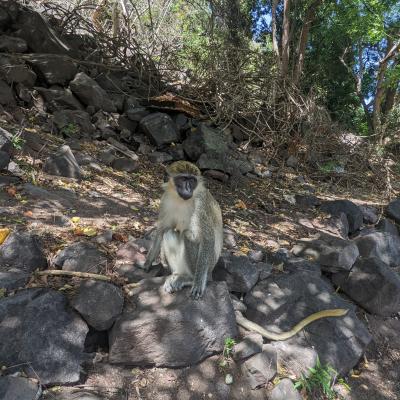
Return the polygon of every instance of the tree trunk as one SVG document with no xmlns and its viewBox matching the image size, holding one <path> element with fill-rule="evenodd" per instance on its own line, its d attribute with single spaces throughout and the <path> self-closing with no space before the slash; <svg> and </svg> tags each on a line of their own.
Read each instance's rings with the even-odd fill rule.
<svg viewBox="0 0 400 400">
<path fill-rule="evenodd" d="M 284 80 L 287 76 L 289 67 L 289 59 L 290 51 L 289 47 L 290 25 L 290 0 L 284 0 L 284 9 L 283 22 L 282 43 L 282 47 L 281 58 L 282 62 L 281 67 L 281 73 Z"/>
<path fill-rule="evenodd" d="M 272 43 L 273 49 L 276 55 L 278 60 L 280 60 L 280 53 L 277 39 L 276 22 L 276 11 L 278 3 L 278 0 L 272 0 L 272 18 L 271 22 L 272 34 Z"/>
</svg>

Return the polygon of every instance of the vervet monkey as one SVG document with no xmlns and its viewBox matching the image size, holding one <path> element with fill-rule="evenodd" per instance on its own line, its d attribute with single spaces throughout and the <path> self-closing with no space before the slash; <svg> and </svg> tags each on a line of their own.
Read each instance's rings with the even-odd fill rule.
<svg viewBox="0 0 400 400">
<path fill-rule="evenodd" d="M 203 296 L 207 283 L 222 251 L 223 237 L 222 215 L 219 205 L 205 186 L 202 179 L 200 170 L 194 165 L 185 161 L 179 161 L 170 165 L 167 169 L 167 181 L 164 185 L 164 193 L 161 199 L 159 215 L 154 239 L 143 268 L 148 269 L 159 255 L 168 263 L 172 273 L 165 282 L 164 289 L 169 293 L 176 292 L 187 286 L 191 286 L 191 298 L 198 299 Z M 320 318 L 344 316 L 348 310 L 339 309 L 321 311 L 311 315 L 300 322 L 290 331 L 277 334 L 268 331 L 259 325 L 246 319 L 240 312 L 236 312 L 237 323 L 247 329 L 254 331 L 271 340 L 285 340 L 293 336 L 310 323 Z"/>
<path fill-rule="evenodd" d="M 194 164 L 184 161 L 178 161 L 167 167 L 168 180 L 164 185 L 164 193 L 161 199 L 159 216 L 154 240 L 148 254 L 144 267 L 148 269 L 160 253 L 167 262 L 172 273 L 167 279 L 163 288 L 170 293 L 178 291 L 187 286 L 191 286 L 191 296 L 195 299 L 202 297 L 208 280 L 219 258 L 222 249 L 223 241 L 222 215 L 219 205 L 204 185 L 200 170 Z"/>
</svg>

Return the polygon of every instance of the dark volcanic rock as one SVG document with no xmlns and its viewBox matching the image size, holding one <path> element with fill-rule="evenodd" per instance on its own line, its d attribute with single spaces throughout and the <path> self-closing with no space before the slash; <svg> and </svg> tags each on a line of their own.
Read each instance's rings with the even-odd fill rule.
<svg viewBox="0 0 400 400">
<path fill-rule="evenodd" d="M 103 253 L 92 244 L 87 242 L 77 242 L 65 248 L 59 253 L 53 263 L 64 270 L 96 273 L 100 273 L 107 265 L 107 259 Z"/>
<path fill-rule="evenodd" d="M 321 265 L 322 269 L 331 272 L 335 272 L 339 270 L 349 270 L 356 260 L 359 255 L 359 251 L 357 247 L 353 242 L 344 240 L 327 234 L 321 234 L 314 238 L 301 239 L 293 248 L 292 252 L 294 255 L 306 258 Z"/>
<path fill-rule="evenodd" d="M 386 212 L 388 216 L 396 221 L 396 223 L 399 223 L 400 225 L 400 198 L 394 200 L 388 204 Z"/>
<path fill-rule="evenodd" d="M 333 282 L 337 285 L 352 299 L 362 307 L 371 313 L 384 316 L 388 316 L 400 312 L 400 276 L 379 259 L 375 258 L 360 258 L 355 264 L 349 273 L 342 272 L 332 275 Z"/>
<path fill-rule="evenodd" d="M 243 256 L 236 256 L 229 254 L 224 254 L 219 260 L 213 272 L 213 279 L 219 281 L 226 281 L 230 291 L 247 293 L 256 284 L 259 277 L 259 271 L 255 264 L 251 263 L 247 257 Z"/>
<path fill-rule="evenodd" d="M 123 158 L 118 158 L 113 161 L 112 163 L 112 167 L 120 171 L 133 172 L 138 170 L 139 169 L 139 165 L 138 161 L 132 160 L 131 158 L 125 157 L 121 157 Z"/>
<path fill-rule="evenodd" d="M 13 92 L 11 88 L 7 83 L 2 80 L 0 80 L 0 105 L 4 105 L 7 106 L 11 105 L 15 105 L 15 100 Z"/>
<path fill-rule="evenodd" d="M 9 153 L 0 150 L 0 169 L 6 169 L 10 161 L 10 157 Z"/>
<path fill-rule="evenodd" d="M 93 106 L 97 110 L 99 109 L 108 112 L 117 112 L 116 108 L 114 104 L 107 94 L 107 92 L 99 86 L 97 82 L 84 73 L 80 72 L 75 76 L 74 80 L 70 82 L 70 89 L 79 100 L 84 104 L 88 106 Z"/>
<path fill-rule="evenodd" d="M 17 269 L 11 268 L 6 272 L 0 272 L 0 289 L 13 290 L 24 287 L 30 278 L 31 274 Z"/>
<path fill-rule="evenodd" d="M 348 200 L 336 200 L 332 201 L 326 201 L 321 205 L 320 210 L 326 213 L 333 215 L 337 215 L 342 212 L 346 214 L 349 224 L 349 232 L 354 233 L 362 227 L 363 221 L 363 214 L 358 206 L 352 202 Z"/>
<path fill-rule="evenodd" d="M 385 219 L 380 220 L 378 224 L 376 226 L 377 230 L 380 231 L 389 233 L 393 235 L 399 235 L 399 232 L 397 226 L 388 219 L 384 218 Z"/>
<path fill-rule="evenodd" d="M 35 236 L 28 233 L 22 233 L 16 232 L 10 234 L 2 245 L 0 245 L 0 272 L 6 272 L 11 269 L 15 269 L 22 272 L 30 273 L 37 269 L 44 269 L 47 265 L 47 260 L 43 253 Z"/>
<path fill-rule="evenodd" d="M 42 391 L 38 383 L 23 377 L 7 376 L 2 376 L 0 379 L 0 399 L 5 400 L 38 400 L 42 392 Z"/>
<path fill-rule="evenodd" d="M 91 121 L 90 115 L 86 112 L 81 110 L 68 110 L 64 109 L 59 111 L 54 112 L 53 117 L 54 123 L 63 135 L 71 138 L 90 137 L 94 133 L 95 129 Z"/>
<path fill-rule="evenodd" d="M 245 315 L 248 319 L 257 323 L 266 329 L 276 333 L 289 330 L 299 322 L 311 314 L 326 309 L 342 308 L 349 309 L 350 304 L 339 297 L 328 283 L 314 274 L 303 272 L 296 272 L 286 275 L 278 275 L 259 282 L 245 297 L 244 301 L 248 308 Z M 371 340 L 371 337 L 364 325 L 358 320 L 352 308 L 347 315 L 337 318 L 325 318 L 314 322 L 305 328 L 307 335 L 299 334 L 287 340 L 286 343 L 304 348 L 313 348 L 318 354 L 323 365 L 328 363 L 341 374 L 345 374 L 356 365 Z"/>
<path fill-rule="evenodd" d="M 383 262 L 392 267 L 400 266 L 400 237 L 397 235 L 392 235 L 391 233 L 381 232 L 373 232 L 358 238 L 354 241 L 358 248 L 361 256 L 365 258 L 375 257 L 379 259 Z"/>
<path fill-rule="evenodd" d="M 83 317 L 88 324 L 99 331 L 105 330 L 110 328 L 117 317 L 122 311 L 124 300 L 122 290 L 110 283 L 92 280 L 82 282 L 72 300 L 71 304 Z"/>
<path fill-rule="evenodd" d="M 226 283 L 210 282 L 203 298 L 198 301 L 189 298 L 190 288 L 171 294 L 166 293 L 163 288 L 164 278 L 154 278 L 141 281 L 140 286 L 134 290 L 132 298 L 135 304 L 131 308 L 128 304 L 122 315 L 118 318 L 111 331 L 109 339 L 110 347 L 109 359 L 111 363 L 143 366 L 172 367 L 182 367 L 196 364 L 205 358 L 224 349 L 224 340 L 228 337 L 233 338 L 237 336 L 237 328 L 233 309 Z"/>
<path fill-rule="evenodd" d="M 49 111 L 53 112 L 59 110 L 64 110 L 66 109 L 83 111 L 84 109 L 83 105 L 79 101 L 72 93 L 69 89 L 65 89 L 57 87 L 52 87 L 48 89 L 40 87 L 34 88 L 45 98 L 46 102 L 46 106 Z M 58 126 L 62 120 L 62 117 L 69 115 L 61 111 L 56 118 L 54 116 L 54 121 L 60 130 L 63 126 Z M 83 114 L 83 113 L 80 114 L 76 113 L 75 115 L 87 115 L 86 120 L 87 125 L 90 126 L 89 130 L 93 132 L 93 128 L 91 125 L 90 117 L 87 113 Z M 68 122 L 72 121 L 67 121 L 64 125 L 65 126 Z M 75 114 L 68 114 L 73 115 Z"/>
<path fill-rule="evenodd" d="M 244 337 L 242 341 L 234 345 L 232 355 L 233 359 L 237 361 L 240 360 L 245 359 L 253 355 L 262 351 L 263 342 L 263 338 L 260 334 L 252 332 L 248 335 Z"/>
<path fill-rule="evenodd" d="M 365 223 L 371 225 L 375 224 L 378 222 L 379 218 L 377 214 L 377 210 L 373 207 L 368 206 L 364 205 L 359 206 L 359 208 L 361 210 L 363 217 L 364 224 Z"/>
<path fill-rule="evenodd" d="M 76 64 L 67 57 L 61 55 L 51 54 L 37 54 L 28 56 L 27 61 L 38 75 L 44 79 L 48 85 L 53 85 L 57 84 L 64 85 L 73 79 L 78 70 Z"/>
<path fill-rule="evenodd" d="M 81 179 L 81 170 L 69 146 L 63 145 L 56 153 L 48 158 L 45 162 L 43 167 L 43 171 L 51 175 L 62 176 L 72 178 Z"/>
<path fill-rule="evenodd" d="M 0 364 L 8 366 L 15 366 L 14 370 L 23 370 L 28 376 L 38 378 L 43 385 L 73 383 L 79 381 L 80 371 L 80 365 L 83 360 L 83 347 L 88 328 L 84 321 L 68 307 L 67 299 L 61 293 L 47 289 L 27 289 L 15 295 L 1 299 L 0 304 Z"/>
<path fill-rule="evenodd" d="M 167 114 L 163 113 L 153 113 L 145 117 L 140 120 L 140 125 L 141 129 L 145 132 L 153 143 L 158 147 L 170 144 L 179 141 L 179 132 L 176 126 L 171 118 Z M 126 115 L 130 118 L 129 114 Z"/>
<path fill-rule="evenodd" d="M 21 53 L 23 53 L 27 51 L 27 44 L 25 40 L 5 35 L 0 35 L 0 52 Z"/>
<path fill-rule="evenodd" d="M 299 392 L 295 389 L 294 385 L 290 379 L 286 378 L 284 379 L 283 379 L 274 387 L 269 396 L 269 400 L 302 400 L 302 397 Z"/>
</svg>

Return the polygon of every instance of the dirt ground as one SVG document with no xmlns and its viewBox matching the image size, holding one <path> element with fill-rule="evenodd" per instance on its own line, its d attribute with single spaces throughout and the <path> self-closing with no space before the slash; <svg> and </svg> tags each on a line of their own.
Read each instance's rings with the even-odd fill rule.
<svg viewBox="0 0 400 400">
<path fill-rule="evenodd" d="M 101 172 L 85 167 L 85 177 L 82 182 L 45 175 L 40 169 L 43 159 L 62 142 L 53 136 L 40 133 L 47 145 L 38 156 L 20 155 L 17 159 L 23 171 L 23 181 L 14 181 L 4 174 L 0 176 L 0 227 L 31 230 L 39 234 L 50 263 L 58 250 L 75 241 L 91 239 L 82 235 L 83 228 L 90 228 L 99 234 L 110 228 L 114 234 L 114 240 L 102 246 L 109 256 L 108 272 L 112 273 L 114 255 L 118 247 L 130 237 L 140 238 L 153 226 L 156 219 L 163 172 L 162 166 L 152 165 L 144 159 L 140 159 L 141 167 L 137 173 L 125 173 L 101 166 Z M 281 247 L 290 248 L 298 238 L 308 236 L 316 231 L 308 221 L 321 218 L 314 209 L 302 210 L 290 203 L 290 195 L 313 193 L 322 198 L 349 198 L 359 203 L 372 205 L 383 211 L 383 201 L 369 189 L 363 190 L 353 185 L 326 178 L 323 182 L 300 176 L 295 171 L 282 167 L 281 172 L 272 178 L 264 179 L 243 178 L 229 184 L 209 180 L 208 185 L 222 207 L 225 225 L 235 232 L 238 252 L 246 253 L 250 250 L 261 248 L 272 251 Z M 218 369 L 218 357 L 212 357 L 198 366 L 181 370 L 150 369 L 144 370 L 123 368 L 100 364 L 85 368 L 88 378 L 83 384 L 67 391 L 85 390 L 91 393 L 99 389 L 111 399 L 147 399 L 151 400 L 182 399 L 265 399 L 266 391 L 246 391 L 241 383 L 241 373 L 233 367 L 234 386 L 224 384 L 224 374 Z M 346 398 L 353 400 L 400 400 L 400 324 L 399 315 L 392 318 L 373 317 L 360 311 L 374 339 L 364 358 L 347 380 L 351 389 Z M 102 147 L 102 143 L 81 143 L 82 152 L 96 157 Z M 52 195 L 32 193 L 23 185 L 27 183 L 33 183 L 49 191 Z M 67 282 L 58 277 L 48 284 L 61 285 Z M 53 398 L 58 389 L 49 392 L 47 398 Z"/>
</svg>

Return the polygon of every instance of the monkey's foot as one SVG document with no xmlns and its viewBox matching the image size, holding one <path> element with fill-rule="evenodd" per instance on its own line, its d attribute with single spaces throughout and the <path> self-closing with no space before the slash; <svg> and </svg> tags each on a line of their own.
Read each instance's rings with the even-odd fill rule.
<svg viewBox="0 0 400 400">
<path fill-rule="evenodd" d="M 202 297 L 205 291 L 206 284 L 206 280 L 199 280 L 197 283 L 196 280 L 193 283 L 191 293 L 191 297 L 196 300 Z"/>
<path fill-rule="evenodd" d="M 176 292 L 183 289 L 186 285 L 187 286 L 191 285 L 192 281 L 193 280 L 188 277 L 174 274 L 169 276 L 166 280 L 164 284 L 164 289 L 167 293 L 171 293 Z"/>
</svg>

